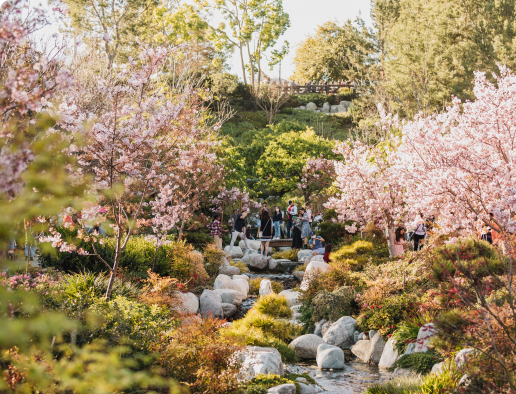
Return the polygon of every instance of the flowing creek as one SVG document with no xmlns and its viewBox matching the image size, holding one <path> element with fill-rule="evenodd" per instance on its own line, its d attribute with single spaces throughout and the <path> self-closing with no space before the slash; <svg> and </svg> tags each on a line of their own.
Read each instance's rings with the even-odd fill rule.
<svg viewBox="0 0 516 394">
<path fill-rule="evenodd" d="M 346 362 L 343 370 L 324 370 L 318 369 L 314 359 L 313 363 L 304 361 L 294 365 L 286 365 L 287 370 L 292 373 L 302 374 L 306 372 L 318 382 L 318 392 L 341 394 L 360 394 L 369 386 L 389 379 L 392 373 L 388 371 L 379 369 L 376 365 L 369 365 L 351 358 L 349 352 L 346 352 Z M 262 277 L 282 283 L 285 289 L 290 289 L 294 287 L 299 283 L 292 274 L 284 273 L 286 274 L 270 273 L 266 271 L 262 273 L 249 273 L 245 274 L 250 278 Z M 257 300 L 257 296 L 249 296 L 242 304 L 239 308 L 235 320 L 243 318 L 247 312 L 251 309 Z"/>
</svg>

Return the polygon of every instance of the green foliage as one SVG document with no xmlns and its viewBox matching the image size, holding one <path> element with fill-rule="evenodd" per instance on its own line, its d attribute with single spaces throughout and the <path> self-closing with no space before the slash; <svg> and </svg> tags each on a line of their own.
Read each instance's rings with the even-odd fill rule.
<svg viewBox="0 0 516 394">
<path fill-rule="evenodd" d="M 89 295 L 92 300 L 97 297 L 101 297 L 106 294 L 109 279 L 109 275 L 104 273 L 96 274 L 87 272 L 65 275 L 59 285 L 59 288 L 63 294 L 63 296 L 69 300 L 74 300 Z M 141 286 L 137 285 L 132 282 L 121 277 L 116 277 L 113 284 L 111 296 L 119 296 L 132 299 L 137 298 Z"/>
<path fill-rule="evenodd" d="M 250 270 L 247 265 L 243 263 L 240 261 L 231 261 L 229 265 L 234 266 L 240 269 L 241 274 L 244 274 L 250 272 Z"/>
<path fill-rule="evenodd" d="M 420 352 L 402 355 L 395 363 L 392 368 L 407 368 L 421 374 L 425 374 L 429 372 L 434 365 L 442 361 L 437 353 L 431 350 L 423 353 Z"/>
<path fill-rule="evenodd" d="M 315 380 L 307 373 L 300 374 L 287 374 L 283 377 L 269 373 L 268 375 L 260 374 L 258 375 L 250 381 L 246 383 L 246 394 L 254 393 L 259 394 L 263 393 L 267 393 L 267 389 L 273 387 L 284 384 L 294 384 L 296 387 L 296 394 L 301 394 L 301 388 L 299 384 L 296 379 L 300 377 L 305 378 L 309 384 L 316 384 Z"/>
<path fill-rule="evenodd" d="M 292 261 L 297 261 L 297 255 L 299 251 L 298 249 L 291 249 L 287 251 L 285 251 L 275 252 L 272 256 L 273 259 L 284 259 Z"/>
<path fill-rule="evenodd" d="M 398 377 L 388 381 L 374 384 L 366 389 L 365 394 L 406 394 L 415 393 L 419 390 L 421 383 L 421 379 L 416 377 L 407 378 L 405 377 Z"/>
<path fill-rule="evenodd" d="M 417 338 L 421 325 L 414 323 L 410 321 L 406 321 L 401 323 L 396 331 L 392 334 L 392 338 L 395 342 L 395 349 L 397 349 L 399 354 L 403 354 L 405 352 L 408 345 L 415 342 Z"/>
<path fill-rule="evenodd" d="M 337 321 L 340 317 L 356 315 L 359 309 L 356 299 L 357 291 L 352 287 L 344 286 L 334 290 L 333 292 L 323 291 L 318 292 L 312 300 L 313 312 L 312 318 L 314 322 L 324 319 L 331 321 Z"/>
<path fill-rule="evenodd" d="M 292 315 L 292 311 L 289 306 L 286 297 L 275 294 L 270 294 L 259 298 L 254 307 L 260 312 L 266 315 L 278 318 L 290 318 Z"/>
<path fill-rule="evenodd" d="M 184 231 L 183 236 L 186 242 L 197 248 L 203 248 L 207 245 L 214 242 L 214 238 L 210 236 L 207 230 L 198 231 Z"/>
<path fill-rule="evenodd" d="M 400 294 L 388 298 L 384 300 L 383 304 L 379 305 L 369 305 L 360 311 L 360 315 L 357 320 L 357 325 L 361 331 L 366 332 L 370 330 L 374 330 L 380 332 L 384 335 L 392 334 L 398 327 L 400 323 L 414 316 L 417 310 L 417 297 L 410 294 Z"/>
<path fill-rule="evenodd" d="M 463 375 L 462 373 L 458 371 L 453 361 L 445 361 L 439 374 L 429 374 L 424 377 L 418 392 L 422 394 L 431 394 L 438 393 L 453 392 L 456 390 Z"/>
<path fill-rule="evenodd" d="M 204 267 L 206 271 L 211 278 L 215 278 L 218 274 L 221 267 L 223 267 L 226 260 L 226 255 L 224 251 L 220 250 L 216 244 L 210 244 L 203 250 Z"/>
<path fill-rule="evenodd" d="M 252 295 L 257 295 L 259 294 L 259 290 L 260 284 L 263 279 L 269 279 L 265 277 L 254 277 L 249 280 L 249 294 Z M 272 290 L 277 294 L 284 290 L 283 285 L 279 282 L 272 280 L 271 279 Z"/>
<path fill-rule="evenodd" d="M 315 135 L 314 130 L 308 130 L 304 132 L 297 132 L 293 131 L 277 135 L 272 139 L 257 163 L 257 175 L 263 180 L 259 183 L 268 188 L 271 192 L 278 193 L 284 193 L 288 191 L 296 189 L 301 180 L 306 162 L 309 158 L 322 156 L 329 159 L 334 158 L 334 153 L 332 151 L 334 145 L 331 141 L 325 140 Z"/>
</svg>

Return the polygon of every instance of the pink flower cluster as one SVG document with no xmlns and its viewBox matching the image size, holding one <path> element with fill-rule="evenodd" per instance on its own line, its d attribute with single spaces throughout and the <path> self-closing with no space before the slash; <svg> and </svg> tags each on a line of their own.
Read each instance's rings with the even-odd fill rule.
<svg viewBox="0 0 516 394">
<path fill-rule="evenodd" d="M 16 274 L 9 277 L 5 271 L 0 276 L 0 285 L 12 290 L 22 289 L 26 291 L 35 290 L 41 290 L 45 288 L 57 286 L 61 276 L 60 274 L 50 273 L 45 269 L 41 269 L 31 274 Z"/>
</svg>

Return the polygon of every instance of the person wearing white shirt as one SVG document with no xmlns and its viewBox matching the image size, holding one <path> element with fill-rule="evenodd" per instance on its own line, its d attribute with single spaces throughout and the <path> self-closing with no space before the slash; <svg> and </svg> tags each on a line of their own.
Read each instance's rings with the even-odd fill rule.
<svg viewBox="0 0 516 394">
<path fill-rule="evenodd" d="M 291 231 L 294 217 L 297 216 L 297 208 L 295 204 L 291 201 L 289 201 L 289 206 L 287 209 L 287 238 L 291 238 Z"/>
</svg>

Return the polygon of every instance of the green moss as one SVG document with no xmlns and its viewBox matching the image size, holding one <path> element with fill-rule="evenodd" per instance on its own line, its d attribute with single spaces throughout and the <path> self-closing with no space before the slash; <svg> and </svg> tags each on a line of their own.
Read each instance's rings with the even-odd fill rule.
<svg viewBox="0 0 516 394">
<path fill-rule="evenodd" d="M 292 261 L 297 261 L 297 255 L 299 250 L 297 249 L 290 249 L 292 250 L 277 252 L 272 255 L 272 258 L 277 259 L 286 259 Z"/>
<path fill-rule="evenodd" d="M 400 368 L 407 368 L 412 370 L 418 373 L 424 374 L 430 372 L 433 366 L 441 361 L 442 361 L 439 356 L 435 351 L 430 350 L 423 353 L 414 353 L 402 355 L 395 363 L 391 369 Z"/>
</svg>

